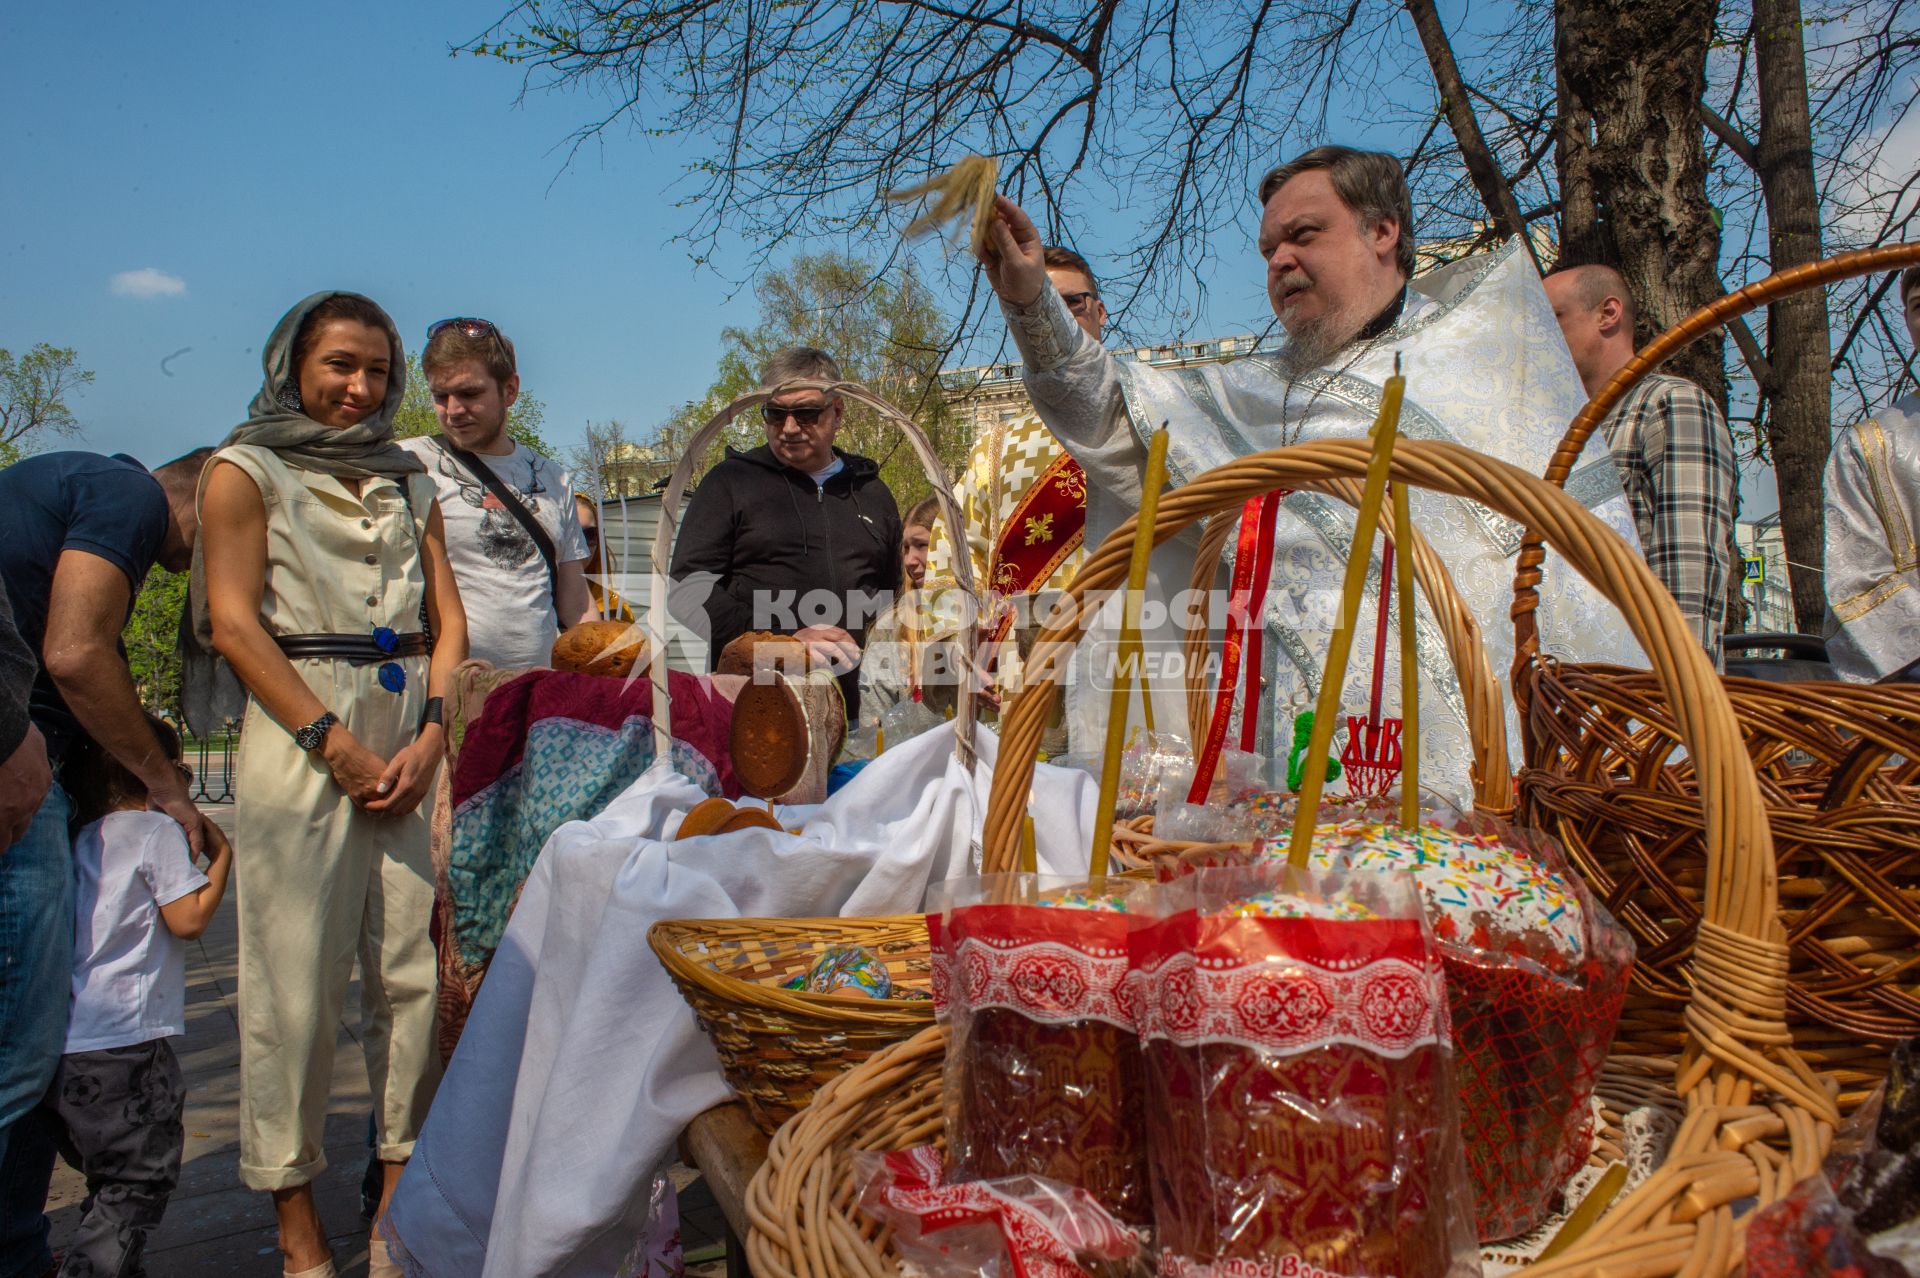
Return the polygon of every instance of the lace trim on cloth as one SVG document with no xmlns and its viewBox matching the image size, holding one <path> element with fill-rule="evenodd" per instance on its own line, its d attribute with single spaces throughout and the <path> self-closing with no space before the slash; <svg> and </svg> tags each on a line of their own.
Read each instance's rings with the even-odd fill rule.
<svg viewBox="0 0 1920 1278">
<path fill-rule="evenodd" d="M 1671 1114 L 1662 1109 L 1649 1106 L 1630 1111 L 1621 1118 L 1620 1135 L 1623 1156 L 1619 1160 L 1590 1163 L 1577 1171 L 1562 1188 L 1561 1205 L 1533 1231 L 1519 1238 L 1483 1245 L 1480 1251 L 1484 1278 L 1499 1278 L 1519 1272 L 1535 1261 L 1615 1161 L 1625 1163 L 1628 1177 L 1615 1201 L 1647 1179 L 1663 1160 L 1678 1126 Z M 1594 1129 L 1602 1128 L 1603 1103 L 1597 1095 L 1591 1101 Z"/>
</svg>

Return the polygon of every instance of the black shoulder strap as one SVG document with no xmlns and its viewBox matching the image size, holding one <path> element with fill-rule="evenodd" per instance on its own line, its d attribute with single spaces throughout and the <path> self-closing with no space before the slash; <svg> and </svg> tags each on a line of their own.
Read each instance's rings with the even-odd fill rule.
<svg viewBox="0 0 1920 1278">
<path fill-rule="evenodd" d="M 529 534 L 544 561 L 549 579 L 550 597 L 558 626 L 564 631 L 567 624 L 558 609 L 557 576 L 557 553 L 553 541 L 532 513 L 477 454 L 460 448 L 440 433 L 428 437 L 435 445 L 465 468 L 501 503 L 504 508 Z"/>
</svg>

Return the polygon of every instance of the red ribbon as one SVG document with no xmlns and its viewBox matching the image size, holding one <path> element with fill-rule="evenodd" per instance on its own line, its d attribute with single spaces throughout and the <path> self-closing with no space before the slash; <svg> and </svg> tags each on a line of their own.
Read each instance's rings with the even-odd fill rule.
<svg viewBox="0 0 1920 1278">
<path fill-rule="evenodd" d="M 1260 660 L 1264 627 L 1261 619 L 1270 578 L 1278 508 L 1288 490 L 1277 490 L 1262 497 L 1251 498 L 1244 503 L 1238 531 L 1226 633 L 1223 644 L 1222 666 L 1208 731 L 1188 796 L 1189 804 L 1204 804 L 1215 775 L 1223 749 L 1236 685 L 1240 682 L 1243 657 L 1251 646 L 1251 660 L 1246 661 L 1241 749 L 1251 751 L 1258 698 Z"/>
</svg>

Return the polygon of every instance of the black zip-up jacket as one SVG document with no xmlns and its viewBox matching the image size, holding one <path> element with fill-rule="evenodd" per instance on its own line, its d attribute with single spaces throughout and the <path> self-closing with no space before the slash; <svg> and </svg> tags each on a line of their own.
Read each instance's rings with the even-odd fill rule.
<svg viewBox="0 0 1920 1278">
<path fill-rule="evenodd" d="M 682 622 L 708 635 L 712 661 L 738 635 L 760 628 L 788 634 L 813 624 L 838 624 L 864 646 L 866 631 L 902 586 L 902 527 L 896 503 L 871 459 L 834 450 L 845 466 L 821 487 L 806 473 L 785 465 L 764 445 L 745 452 L 728 449 L 728 457 L 704 477 L 688 503 L 673 550 L 670 610 Z M 850 718 L 858 713 L 858 670 L 840 676 Z M 830 606 L 825 616 L 806 609 L 809 593 Z"/>
</svg>

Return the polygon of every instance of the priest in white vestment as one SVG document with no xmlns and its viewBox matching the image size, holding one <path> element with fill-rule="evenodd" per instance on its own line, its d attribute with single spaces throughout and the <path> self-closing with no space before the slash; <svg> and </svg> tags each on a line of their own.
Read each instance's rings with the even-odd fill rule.
<svg viewBox="0 0 1920 1278">
<path fill-rule="evenodd" d="M 1400 430 L 1405 438 L 1455 441 L 1539 474 L 1586 396 L 1533 263 L 1518 241 L 1412 280 L 1411 203 L 1399 163 L 1388 155 L 1322 146 L 1271 172 L 1261 184 L 1260 244 L 1270 301 L 1289 339 L 1282 351 L 1221 364 L 1165 371 L 1115 357 L 1081 331 L 1047 281 L 1032 220 L 1002 196 L 991 229 L 998 253 L 982 258 L 1026 365 L 1025 384 L 1042 418 L 1084 467 L 1089 480 L 1087 546 L 1092 548 L 1139 507 L 1146 438 L 1163 422 L 1170 424 L 1172 480 L 1178 484 L 1240 455 L 1309 439 L 1365 437 L 1398 355 L 1408 382 Z M 1313 706 L 1337 611 L 1354 512 L 1333 498 L 1296 492 L 1281 508 L 1265 615 L 1265 700 L 1255 728 L 1261 754 L 1284 754 L 1294 715 Z M 1518 762 L 1519 734 L 1506 678 L 1514 644 L 1509 608 L 1522 527 L 1472 503 L 1415 491 L 1413 521 L 1441 554 L 1480 624 L 1493 668 L 1508 696 L 1509 744 Z M 1616 609 L 1550 554 L 1538 614 L 1543 649 L 1569 660 L 1645 664 Z M 1419 615 L 1423 782 L 1463 798 L 1472 797 L 1464 699 L 1425 605 Z M 1189 587 L 1197 538 L 1192 533 L 1155 550 L 1147 597 L 1149 651 L 1177 652 L 1183 635 L 1175 611 L 1154 605 Z M 1568 490 L 1626 540 L 1636 542 L 1631 513 L 1604 440 L 1595 435 L 1567 484 Z M 1374 646 L 1379 557 L 1377 546 L 1343 702 L 1345 714 L 1365 713 Z M 1108 683 L 1091 679 L 1068 712 L 1076 750 L 1098 750 L 1104 737 Z M 1185 730 L 1184 687 L 1162 678 L 1154 688 L 1157 727 Z M 1400 718 L 1396 642 L 1388 641 L 1383 713 Z"/>
<path fill-rule="evenodd" d="M 1916 527 L 1920 525 L 1920 395 L 1910 395 L 1866 421 L 1843 429 L 1835 435 L 1825 475 L 1825 585 L 1828 603 L 1826 631 L 1830 659 L 1841 678 L 1860 683 L 1914 677 L 1920 661 L 1920 550 L 1916 549 Z M 1907 328 L 1916 346 L 1920 348 L 1920 266 L 1902 272 L 1900 292 Z"/>
</svg>

